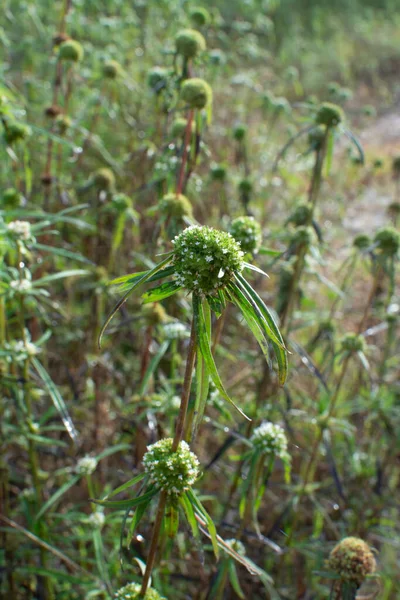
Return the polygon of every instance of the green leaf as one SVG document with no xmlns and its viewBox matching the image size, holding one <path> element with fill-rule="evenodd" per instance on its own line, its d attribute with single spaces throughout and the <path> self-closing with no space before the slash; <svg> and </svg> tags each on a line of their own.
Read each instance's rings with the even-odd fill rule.
<svg viewBox="0 0 400 600">
<path fill-rule="evenodd" d="M 142 495 L 138 497 L 125 500 L 118 501 L 114 501 L 100 500 L 90 499 L 90 501 L 105 507 L 108 508 L 112 508 L 118 510 L 125 510 L 129 508 L 133 508 L 147 502 L 150 499 L 158 493 L 158 489 L 151 489 L 151 490 Z"/>
<path fill-rule="evenodd" d="M 69 270 L 60 272 L 45 276 L 32 282 L 32 286 L 43 285 L 44 283 L 48 283 L 56 280 L 64 278 L 69 277 L 81 276 L 90 274 L 90 272 L 86 270 L 78 269 L 73 270 Z"/>
<path fill-rule="evenodd" d="M 130 524 L 128 534 L 128 549 L 130 545 L 133 538 L 134 533 L 139 524 L 149 505 L 153 497 L 150 497 L 147 501 L 139 505 L 136 509 Z"/>
<path fill-rule="evenodd" d="M 170 502 L 167 506 L 164 516 L 164 529 L 169 537 L 173 539 L 177 536 L 179 525 L 179 513 L 176 507 Z"/>
<path fill-rule="evenodd" d="M 142 295 L 143 303 L 158 302 L 174 294 L 179 291 L 183 287 L 174 281 L 170 282 L 166 282 L 157 287 L 153 288 L 146 292 Z"/>
<path fill-rule="evenodd" d="M 66 429 L 72 440 L 76 441 L 78 437 L 78 434 L 70 417 L 64 401 L 54 383 L 45 369 L 36 357 L 32 357 L 31 362 L 33 366 L 42 380 L 52 400 L 55 407 L 60 415 Z"/>
<path fill-rule="evenodd" d="M 217 298 L 214 296 L 207 296 L 207 302 L 211 310 L 215 313 L 218 318 L 220 317 L 223 311 L 224 307 L 219 297 Z"/>
<path fill-rule="evenodd" d="M 117 495 L 122 492 L 131 487 L 132 487 L 142 480 L 145 476 L 145 474 L 141 473 L 125 483 L 120 486 L 114 490 L 103 499 L 103 500 L 107 500 L 107 499 Z"/>
<path fill-rule="evenodd" d="M 102 451 L 96 458 L 97 462 L 101 461 L 101 460 L 118 452 L 131 449 L 131 446 L 128 444 L 118 444 L 109 447 Z"/>
<path fill-rule="evenodd" d="M 246 598 L 245 597 L 245 596 L 242 589 L 241 588 L 238 577 L 235 564 L 235 563 L 231 561 L 230 560 L 228 569 L 229 575 L 229 580 L 235 593 L 242 599 Z"/>
<path fill-rule="evenodd" d="M 196 358 L 196 391 L 194 413 L 194 419 L 191 437 L 191 441 L 194 441 L 199 426 L 203 418 L 207 399 L 209 390 L 210 373 L 205 360 L 199 351 Z M 206 302 L 204 306 L 206 314 L 205 317 L 205 322 L 206 328 L 209 338 L 211 338 L 211 319 L 210 308 Z"/>
<path fill-rule="evenodd" d="M 250 263 L 245 262 L 243 263 L 245 267 L 251 270 L 269 278 L 269 275 L 265 272 L 256 266 Z"/>
<path fill-rule="evenodd" d="M 124 295 L 117 303 L 109 314 L 100 332 L 99 339 L 99 347 L 101 347 L 101 341 L 105 331 L 115 314 L 121 307 L 126 301 L 133 291 L 138 287 L 143 284 L 147 281 L 154 275 L 163 269 L 163 267 L 169 263 L 171 259 L 169 255 L 165 260 L 160 263 L 150 270 L 145 272 L 142 276 L 137 279 Z"/>
<path fill-rule="evenodd" d="M 236 404 L 232 400 L 229 396 L 220 378 L 211 352 L 210 341 L 208 334 L 202 305 L 202 301 L 198 294 L 193 294 L 193 314 L 196 337 L 196 341 L 210 374 L 211 379 L 221 394 L 228 402 L 232 404 L 241 415 L 247 419 L 250 420 Z"/>
<path fill-rule="evenodd" d="M 52 495 L 49 499 L 42 507 L 35 517 L 35 521 L 38 521 L 45 513 L 52 506 L 72 487 L 78 482 L 82 475 L 76 475 L 72 477 Z"/>
<path fill-rule="evenodd" d="M 191 503 L 185 492 L 179 499 L 179 501 L 185 513 L 188 522 L 191 528 L 193 536 L 198 539 L 200 535 L 197 521 L 195 517 L 194 511 Z"/>
<path fill-rule="evenodd" d="M 54 247 L 34 242 L 29 246 L 35 249 L 44 251 L 55 255 L 85 263 L 93 265 L 94 263 L 86 258 L 80 254 L 69 251 L 58 247 Z"/>
<path fill-rule="evenodd" d="M 151 377 L 157 369 L 158 365 L 165 354 L 169 346 L 170 342 L 169 340 L 165 340 L 160 346 L 157 352 L 153 357 L 146 371 L 141 384 L 138 392 L 140 396 L 145 395 Z"/>
<path fill-rule="evenodd" d="M 217 533 L 215 525 L 210 516 L 203 506 L 200 501 L 197 497 L 193 490 L 189 489 L 186 493 L 187 497 L 194 508 L 205 521 L 206 522 L 208 531 L 210 535 L 213 548 L 216 558 L 220 557 L 219 556 L 219 551 L 217 539 Z"/>
</svg>

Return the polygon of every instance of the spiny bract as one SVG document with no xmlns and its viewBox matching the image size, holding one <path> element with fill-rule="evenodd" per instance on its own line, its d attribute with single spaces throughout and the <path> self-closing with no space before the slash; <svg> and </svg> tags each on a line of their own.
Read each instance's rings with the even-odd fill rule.
<svg viewBox="0 0 400 600">
<path fill-rule="evenodd" d="M 361 539 L 354 537 L 347 537 L 339 542 L 330 553 L 328 564 L 331 569 L 338 574 L 342 581 L 351 582 L 360 585 L 368 575 L 373 573 L 376 568 L 376 562 L 373 554 L 368 544 Z"/>
<path fill-rule="evenodd" d="M 135 600 L 140 598 L 141 585 L 137 583 L 130 583 L 123 587 L 115 593 L 115 600 Z M 142 600 L 166 600 L 166 598 L 160 595 L 156 590 L 152 588 L 148 588 L 144 597 Z"/>
<path fill-rule="evenodd" d="M 258 428 L 256 428 L 251 436 L 251 440 L 256 449 L 262 451 L 264 454 L 271 455 L 283 458 L 287 456 L 287 440 L 285 432 L 281 426 L 270 422 L 262 423 Z"/>
<path fill-rule="evenodd" d="M 174 238 L 174 263 L 177 282 L 189 291 L 198 292 L 206 295 L 212 293 L 225 286 L 233 279 L 235 274 L 241 272 L 244 266 L 243 261 L 244 253 L 234 238 L 228 233 L 204 226 L 191 226 Z"/>
<path fill-rule="evenodd" d="M 146 472 L 150 477 L 152 483 L 169 494 L 179 495 L 192 487 L 198 477 L 199 471 L 199 462 L 195 454 L 191 452 L 187 443 L 183 441 L 180 442 L 176 451 L 172 450 L 173 441 L 172 438 L 165 438 L 149 446 L 143 458 L 143 464 Z"/>
<path fill-rule="evenodd" d="M 250 253 L 255 254 L 259 249 L 262 241 L 261 226 L 252 216 L 241 216 L 232 221 L 229 232 L 240 245 L 242 249 L 245 253 Z"/>
</svg>

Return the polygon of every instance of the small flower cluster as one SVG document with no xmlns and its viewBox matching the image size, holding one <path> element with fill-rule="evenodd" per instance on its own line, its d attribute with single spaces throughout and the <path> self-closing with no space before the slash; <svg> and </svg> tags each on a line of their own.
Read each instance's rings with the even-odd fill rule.
<svg viewBox="0 0 400 600">
<path fill-rule="evenodd" d="M 341 580 L 345 582 L 352 582 L 359 586 L 369 574 L 372 574 L 376 568 L 376 562 L 373 554 L 368 544 L 361 539 L 354 537 L 347 537 L 340 541 L 331 551 L 328 563 L 329 568 L 338 574 Z"/>
<path fill-rule="evenodd" d="M 287 447 L 288 443 L 284 429 L 279 425 L 274 424 L 270 422 L 265 422 L 257 428 L 254 431 L 251 437 L 251 441 L 256 449 L 262 451 L 264 454 L 272 456 L 277 456 L 281 458 L 285 458 L 288 456 Z"/>
<path fill-rule="evenodd" d="M 4 349 L 8 351 L 12 356 L 12 360 L 16 362 L 21 362 L 25 360 L 29 357 L 32 357 L 40 353 L 40 348 L 31 342 L 19 340 L 4 344 Z"/>
<path fill-rule="evenodd" d="M 205 294 L 210 294 L 225 286 L 232 280 L 235 273 L 240 273 L 243 268 L 243 259 L 244 253 L 234 238 L 228 233 L 204 226 L 191 226 L 174 238 L 174 263 L 177 282 L 188 290 Z"/>
<path fill-rule="evenodd" d="M 103 512 L 97 511 L 90 515 L 88 522 L 94 529 L 101 529 L 103 526 L 105 522 L 105 516 Z"/>
<path fill-rule="evenodd" d="M 188 217 L 192 217 L 192 207 L 190 202 L 185 195 L 181 194 L 170 193 L 163 196 L 159 202 L 158 205 L 161 213 L 169 217 L 180 219 L 186 216 Z"/>
<path fill-rule="evenodd" d="M 16 237 L 26 241 L 32 238 L 31 229 L 31 224 L 27 221 L 16 220 L 11 222 L 7 226 L 7 230 L 11 233 Z"/>
<path fill-rule="evenodd" d="M 91 475 L 95 470 L 97 466 L 97 462 L 95 458 L 89 456 L 85 456 L 78 461 L 76 468 L 77 473 L 81 475 Z"/>
<path fill-rule="evenodd" d="M 340 342 L 341 349 L 348 352 L 352 353 L 359 352 L 364 352 L 366 349 L 366 344 L 365 340 L 362 336 L 355 333 L 346 333 L 342 338 Z"/>
<path fill-rule="evenodd" d="M 28 279 L 23 279 L 19 280 L 15 280 L 10 282 L 10 288 L 17 292 L 22 293 L 30 290 L 32 287 L 31 281 Z"/>
<path fill-rule="evenodd" d="M 193 486 L 199 474 L 199 462 L 195 454 L 191 452 L 187 443 L 183 441 L 180 442 L 176 451 L 172 451 L 173 438 L 165 438 L 149 446 L 143 460 L 145 472 L 149 474 L 151 482 L 169 494 L 179 495 Z"/>
<path fill-rule="evenodd" d="M 250 253 L 254 254 L 257 253 L 260 247 L 262 239 L 261 228 L 260 224 L 252 216 L 241 216 L 232 221 L 229 232 L 236 241 L 240 243 L 242 250 L 246 253 Z"/>
<path fill-rule="evenodd" d="M 187 327 L 182 323 L 177 321 L 175 322 L 168 323 L 164 326 L 163 330 L 165 337 L 170 340 L 184 339 L 189 337 L 189 332 Z"/>
<path fill-rule="evenodd" d="M 115 600 L 135 600 L 140 598 L 141 585 L 137 583 L 130 583 L 118 590 L 115 594 Z M 157 591 L 152 588 L 148 588 L 144 597 L 143 600 L 166 600 L 166 598 L 161 596 Z"/>
</svg>

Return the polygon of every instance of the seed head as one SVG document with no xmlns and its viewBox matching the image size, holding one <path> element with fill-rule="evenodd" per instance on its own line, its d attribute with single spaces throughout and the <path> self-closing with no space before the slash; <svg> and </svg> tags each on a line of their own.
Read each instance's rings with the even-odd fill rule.
<svg viewBox="0 0 400 600">
<path fill-rule="evenodd" d="M 177 282 L 190 291 L 197 292 L 208 295 L 227 285 L 233 278 L 235 273 L 240 273 L 243 268 L 243 252 L 240 246 L 230 234 L 204 226 L 190 226 L 173 239 L 174 249 L 174 262 Z"/>
<path fill-rule="evenodd" d="M 115 600 L 135 600 L 140 598 L 141 585 L 137 583 L 130 583 L 118 590 L 115 594 Z M 150 587 L 147 590 L 143 600 L 166 600 L 166 598 L 161 596 L 156 590 Z"/>
<path fill-rule="evenodd" d="M 373 554 L 368 544 L 361 539 L 354 537 L 347 537 L 338 543 L 331 552 L 328 562 L 328 567 L 338 574 L 340 578 L 343 582 L 350 582 L 360 586 L 367 576 L 375 572 L 376 566 L 376 562 Z"/>
<path fill-rule="evenodd" d="M 340 90 L 340 86 L 338 82 L 333 81 L 328 84 L 328 93 L 332 96 L 334 96 L 338 94 Z"/>
<path fill-rule="evenodd" d="M 89 456 L 85 456 L 78 461 L 76 468 L 77 473 L 81 475 L 91 475 L 95 470 L 97 466 L 97 462 L 95 458 Z"/>
<path fill-rule="evenodd" d="M 318 109 L 315 120 L 317 124 L 324 125 L 329 128 L 335 127 L 344 120 L 344 112 L 340 107 L 332 103 L 326 102 L 322 103 Z"/>
<path fill-rule="evenodd" d="M 88 520 L 89 524 L 94 528 L 92 529 L 101 529 L 103 526 L 105 522 L 105 516 L 103 512 L 97 511 L 93 513 L 92 513 L 89 518 Z"/>
<path fill-rule="evenodd" d="M 143 461 L 145 471 L 150 477 L 151 482 L 161 489 L 172 495 L 179 495 L 193 486 L 199 474 L 199 462 L 195 454 L 191 452 L 187 443 L 183 441 L 180 442 L 176 451 L 172 451 L 173 438 L 165 438 L 156 443 L 149 446 L 144 456 Z"/>
<path fill-rule="evenodd" d="M 397 230 L 392 227 L 385 227 L 378 231 L 374 238 L 374 242 L 378 245 L 377 247 L 382 255 L 388 256 L 392 256 L 396 255 L 399 249 L 400 245 L 400 234 Z"/>
<path fill-rule="evenodd" d="M 115 186 L 115 176 L 111 169 L 105 168 L 100 168 L 93 174 L 92 179 L 93 184 L 97 189 L 107 191 L 112 190 Z"/>
<path fill-rule="evenodd" d="M 102 71 L 104 77 L 110 79 L 115 79 L 122 74 L 122 68 L 120 64 L 116 61 L 114 60 L 108 60 L 103 64 Z"/>
<path fill-rule="evenodd" d="M 365 105 L 362 109 L 363 114 L 368 117 L 372 117 L 376 116 L 376 110 L 374 106 L 370 105 Z"/>
<path fill-rule="evenodd" d="M 212 90 L 208 83 L 202 79 L 198 78 L 193 78 L 185 80 L 181 87 L 180 96 L 182 101 L 191 108 L 203 109 L 211 104 L 212 100 Z"/>
<path fill-rule="evenodd" d="M 168 79 L 168 70 L 162 67 L 156 66 L 149 70 L 147 76 L 147 81 L 148 85 L 155 94 L 159 94 L 167 85 Z"/>
<path fill-rule="evenodd" d="M 179 31 L 175 38 L 176 51 L 185 58 L 188 59 L 194 58 L 196 56 L 201 52 L 206 51 L 206 42 L 204 36 L 199 32 L 193 29 L 186 29 Z"/>
<path fill-rule="evenodd" d="M 186 216 L 191 217 L 193 216 L 191 203 L 185 195 L 181 194 L 170 193 L 162 197 L 158 205 L 161 213 L 167 216 L 172 217 L 177 219 L 181 219 Z"/>
<path fill-rule="evenodd" d="M 218 66 L 222 64 L 225 64 L 226 60 L 226 58 L 225 54 L 222 50 L 218 49 L 214 49 L 209 52 L 209 59 L 211 64 Z"/>
<path fill-rule="evenodd" d="M 295 231 L 292 236 L 291 240 L 294 245 L 301 245 L 310 246 L 314 239 L 314 231 L 311 227 L 307 226 L 299 226 Z"/>
<path fill-rule="evenodd" d="M 50 106 L 48 106 L 45 110 L 45 116 L 49 117 L 50 118 L 55 118 L 59 115 L 62 114 L 63 110 L 60 106 L 54 104 Z"/>
<path fill-rule="evenodd" d="M 251 437 L 251 441 L 256 449 L 268 456 L 274 456 L 282 458 L 288 457 L 287 446 L 287 438 L 284 429 L 279 425 L 269 422 L 265 422 L 257 428 L 254 431 Z"/>
<path fill-rule="evenodd" d="M 29 291 L 32 287 L 31 281 L 28 279 L 23 279 L 19 280 L 19 279 L 10 282 L 10 288 L 17 292 L 22 293 Z"/>
<path fill-rule="evenodd" d="M 291 107 L 287 99 L 283 97 L 278 97 L 273 100 L 273 108 L 276 113 L 290 113 L 291 111 Z"/>
<path fill-rule="evenodd" d="M 359 351 L 364 352 L 366 348 L 366 343 L 364 337 L 358 334 L 350 332 L 344 335 L 340 341 L 340 345 L 342 350 L 352 353 L 359 352 Z"/>
<path fill-rule="evenodd" d="M 169 323 L 165 324 L 163 328 L 163 332 L 166 338 L 170 340 L 184 339 L 189 337 L 190 334 L 188 329 L 184 324 L 177 321 Z"/>
<path fill-rule="evenodd" d="M 194 7 L 190 12 L 190 18 L 192 22 L 195 27 L 203 27 L 207 25 L 210 21 L 210 17 L 209 13 L 205 8 L 201 7 Z"/>
<path fill-rule="evenodd" d="M 78 62 L 82 60 L 84 53 L 83 48 L 80 43 L 74 40 L 70 39 L 60 44 L 62 45 L 59 46 L 58 56 L 60 60 L 72 62 Z"/>
<path fill-rule="evenodd" d="M 262 237 L 261 226 L 252 216 L 243 216 L 235 219 L 231 224 L 229 232 L 232 236 L 240 245 L 242 250 L 246 253 L 256 254 L 260 248 Z"/>
</svg>

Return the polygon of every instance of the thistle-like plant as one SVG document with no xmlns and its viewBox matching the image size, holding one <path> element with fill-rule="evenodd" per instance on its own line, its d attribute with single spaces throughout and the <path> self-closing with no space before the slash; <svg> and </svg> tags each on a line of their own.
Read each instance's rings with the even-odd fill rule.
<svg viewBox="0 0 400 600">
<path fill-rule="evenodd" d="M 147 282 L 151 283 L 168 277 L 169 280 L 151 289 L 142 296 L 144 302 L 158 302 L 182 290 L 192 294 L 193 321 L 192 336 L 198 356 L 197 361 L 197 374 L 199 389 L 196 400 L 199 404 L 199 415 L 203 414 L 208 391 L 208 384 L 210 378 L 223 397 L 234 405 L 243 414 L 241 410 L 232 401 L 219 376 L 211 350 L 211 311 L 219 318 L 228 303 L 234 304 L 241 312 L 248 326 L 257 340 L 265 356 L 269 360 L 269 343 L 273 348 L 278 364 L 279 381 L 283 385 L 287 372 L 287 359 L 284 343 L 273 316 L 261 298 L 244 277 L 242 273 L 245 268 L 260 273 L 264 272 L 243 259 L 244 254 L 239 245 L 230 234 L 203 226 L 191 226 L 180 233 L 173 241 L 174 248 L 160 263 L 150 270 L 117 278 L 112 283 L 120 286 L 120 291 L 125 292 L 109 315 L 100 333 L 100 342 L 106 328 L 115 314 L 138 287 Z"/>
</svg>

